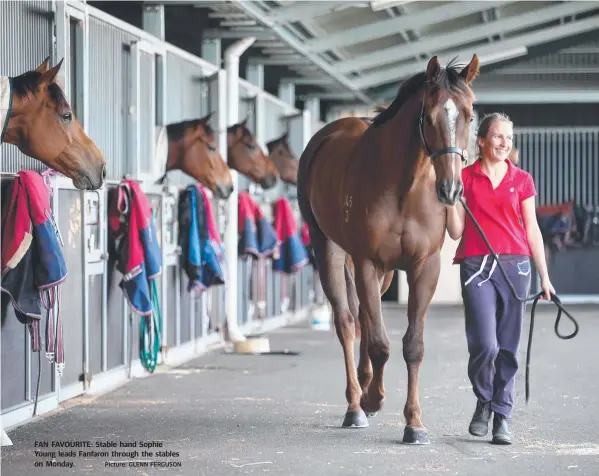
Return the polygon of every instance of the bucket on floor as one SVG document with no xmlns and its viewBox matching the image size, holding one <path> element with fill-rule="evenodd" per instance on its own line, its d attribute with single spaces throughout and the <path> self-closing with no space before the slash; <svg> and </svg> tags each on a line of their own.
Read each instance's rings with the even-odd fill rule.
<svg viewBox="0 0 599 476">
<path fill-rule="evenodd" d="M 314 307 L 311 312 L 311 328 L 315 330 L 331 330 L 331 316 L 329 308 L 327 305 L 321 305 L 323 306 Z"/>
<path fill-rule="evenodd" d="M 240 354 L 255 354 L 266 353 L 270 352 L 270 347 L 269 340 L 267 336 L 247 336 L 246 340 L 237 342 L 234 343 L 234 352 Z"/>
</svg>

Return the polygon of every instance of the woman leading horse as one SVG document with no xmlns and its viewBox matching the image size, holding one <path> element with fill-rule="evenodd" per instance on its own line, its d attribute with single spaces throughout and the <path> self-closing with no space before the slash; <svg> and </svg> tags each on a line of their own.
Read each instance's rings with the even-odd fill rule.
<svg viewBox="0 0 599 476">
<path fill-rule="evenodd" d="M 403 338 L 403 353 L 408 373 L 408 392 L 404 412 L 406 423 L 403 439 L 405 443 L 428 443 L 428 437 L 421 419 L 418 391 L 419 368 L 424 354 L 423 336 L 425 316 L 437 285 L 440 271 L 440 252 L 446 233 L 446 206 L 455 204 L 462 194 L 461 169 L 466 157 L 474 96 L 470 85 L 479 72 L 479 59 L 474 55 L 470 63 L 460 70 L 453 62 L 442 69 L 436 56 L 430 59 L 425 72 L 418 73 L 403 83 L 394 102 L 370 123 L 360 118 L 343 118 L 326 125 L 310 141 L 300 159 L 298 178 L 298 199 L 303 218 L 307 222 L 324 291 L 332 306 L 335 326 L 345 356 L 347 409 L 343 427 L 368 427 L 367 415 L 375 414 L 382 406 L 384 398 L 383 370 L 390 354 L 390 344 L 381 313 L 381 295 L 390 280 L 385 278 L 395 269 L 406 270 L 409 287 L 407 331 Z M 360 357 L 357 374 L 354 365 L 355 318 L 360 321 L 361 333 Z M 359 304 L 357 317 L 350 302 L 356 296 Z"/>
</svg>

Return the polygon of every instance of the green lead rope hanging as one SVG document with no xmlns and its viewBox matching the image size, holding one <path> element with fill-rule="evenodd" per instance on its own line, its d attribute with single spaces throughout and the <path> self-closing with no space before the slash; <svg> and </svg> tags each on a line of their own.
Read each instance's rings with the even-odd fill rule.
<svg viewBox="0 0 599 476">
<path fill-rule="evenodd" d="M 140 360 L 143 366 L 152 374 L 158 362 L 158 357 L 161 346 L 160 340 L 162 325 L 162 320 L 159 297 L 157 288 L 156 279 L 152 279 L 151 284 L 152 304 L 153 310 L 152 314 L 148 316 L 144 316 L 140 319 L 139 342 Z"/>
</svg>

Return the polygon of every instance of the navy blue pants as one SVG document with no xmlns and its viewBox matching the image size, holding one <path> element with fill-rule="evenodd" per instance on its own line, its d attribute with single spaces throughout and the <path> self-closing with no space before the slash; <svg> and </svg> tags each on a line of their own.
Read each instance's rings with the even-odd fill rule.
<svg viewBox="0 0 599 476">
<path fill-rule="evenodd" d="M 469 354 L 468 373 L 475 394 L 481 402 L 491 402 L 491 410 L 510 418 L 514 402 L 514 386 L 518 365 L 517 357 L 526 305 L 515 299 L 493 257 L 489 255 L 465 258 L 460 266 L 460 274 L 465 312 L 465 327 Z M 531 266 L 529 257 L 514 255 L 500 255 L 499 258 L 519 297 L 528 296 L 531 283 Z"/>
</svg>

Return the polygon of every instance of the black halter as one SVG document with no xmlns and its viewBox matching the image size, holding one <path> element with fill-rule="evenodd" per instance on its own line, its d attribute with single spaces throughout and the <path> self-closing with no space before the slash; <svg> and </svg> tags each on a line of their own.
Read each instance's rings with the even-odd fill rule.
<svg viewBox="0 0 599 476">
<path fill-rule="evenodd" d="M 427 88 L 425 85 L 425 91 L 422 102 L 421 112 L 419 120 L 419 131 L 422 142 L 426 152 L 430 157 L 431 161 L 433 161 L 437 158 L 442 155 L 449 154 L 457 154 L 461 156 L 463 162 L 467 162 L 468 154 L 466 149 L 461 149 L 457 147 L 449 147 L 438 150 L 434 152 L 431 151 L 426 141 L 424 134 L 424 105 L 426 97 Z"/>
</svg>

